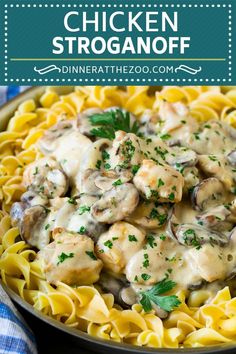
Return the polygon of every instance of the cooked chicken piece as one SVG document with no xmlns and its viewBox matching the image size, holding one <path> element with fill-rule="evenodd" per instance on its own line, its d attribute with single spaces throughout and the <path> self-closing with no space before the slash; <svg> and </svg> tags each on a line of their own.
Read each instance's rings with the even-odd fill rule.
<svg viewBox="0 0 236 354">
<path fill-rule="evenodd" d="M 140 140 L 135 134 L 131 133 L 126 133 L 122 131 L 117 131 L 115 135 L 113 142 L 112 149 L 108 150 L 110 157 L 109 163 L 110 163 L 112 169 L 118 167 L 126 169 L 132 167 L 132 165 L 139 165 L 143 159 L 141 146 L 140 145 Z"/>
<path fill-rule="evenodd" d="M 200 277 L 208 282 L 212 282 L 221 279 L 225 279 L 227 274 L 226 260 L 223 254 L 223 250 L 220 246 L 214 245 L 214 247 L 208 243 L 203 245 L 200 249 L 193 248 L 186 253 L 187 261 L 188 259 L 190 270 L 199 273 Z"/>
<path fill-rule="evenodd" d="M 58 196 L 63 196 L 67 192 L 68 186 L 68 179 L 61 167 L 57 161 L 50 157 L 46 157 L 32 163 L 26 167 L 23 176 L 23 184 L 30 190 L 45 197 L 50 198 L 54 198 Z"/>
<path fill-rule="evenodd" d="M 198 130 L 199 125 L 196 120 L 190 116 L 187 107 L 183 104 L 179 102 L 176 103 L 162 102 L 159 112 L 160 118 L 161 118 L 160 123 L 159 129 L 162 134 L 170 134 L 173 139 L 176 138 L 184 141 L 188 137 L 194 132 Z"/>
<path fill-rule="evenodd" d="M 66 198 L 62 206 L 59 207 L 58 210 L 55 210 L 53 220 L 54 218 L 53 228 L 64 228 L 69 231 L 73 232 L 77 232 L 81 234 L 87 235 L 96 241 L 100 234 L 106 231 L 105 225 L 100 223 L 91 216 L 90 210 L 91 206 L 97 199 L 90 196 L 82 195 L 81 197 L 73 198 Z"/>
<path fill-rule="evenodd" d="M 29 244 L 39 249 L 43 249 L 50 241 L 50 232 L 49 227 L 47 227 L 49 221 L 48 216 L 48 210 L 44 206 L 38 205 L 33 206 L 27 208 L 26 204 L 22 202 L 17 202 L 12 205 L 11 211 L 11 216 L 13 224 L 18 226 L 20 230 L 20 234 L 23 239 Z"/>
<path fill-rule="evenodd" d="M 222 122 L 216 121 L 208 121 L 201 126 L 198 130 L 189 135 L 184 139 L 180 134 L 180 141 L 181 145 L 189 147 L 195 151 L 199 154 L 210 154 L 214 153 L 216 155 L 228 153 L 235 147 L 234 141 L 225 127 Z"/>
<path fill-rule="evenodd" d="M 111 189 L 104 193 L 100 199 L 96 202 L 95 202 L 91 208 L 91 214 L 98 222 L 111 224 L 117 221 L 123 220 L 125 218 L 133 212 L 137 206 L 139 201 L 139 195 L 137 190 L 132 183 L 125 183 L 120 185 L 115 186 Z"/>
<path fill-rule="evenodd" d="M 157 165 L 154 161 L 150 160 L 143 160 L 142 164 L 140 168 L 136 174 L 133 180 L 134 184 L 139 191 L 146 199 L 154 201 L 175 203 L 179 202 L 182 198 L 182 192 L 184 184 L 184 179 L 182 175 L 172 167 L 168 165 Z"/>
<path fill-rule="evenodd" d="M 126 265 L 131 257 L 143 247 L 145 238 L 145 234 L 142 231 L 130 224 L 125 222 L 118 222 L 110 227 L 109 231 L 101 235 L 96 246 L 96 252 L 98 256 L 103 262 L 105 268 L 115 273 L 120 274 L 124 272 Z"/>
<path fill-rule="evenodd" d="M 94 283 L 99 279 L 99 275 L 102 268 L 102 264 L 101 260 L 97 259 L 94 253 L 94 243 L 89 237 L 82 235 L 65 231 L 59 228 L 54 230 L 54 241 L 44 248 L 38 255 L 43 262 L 43 266 L 47 281 L 52 284 L 57 284 L 58 280 L 70 285 L 89 285 Z"/>
<path fill-rule="evenodd" d="M 153 202 L 142 201 L 139 204 L 132 214 L 127 217 L 126 220 L 131 223 L 137 225 L 146 229 L 151 229 L 151 230 L 159 228 L 163 226 L 167 220 L 168 216 L 168 213 L 170 208 L 168 204 L 159 205 L 155 205 L 155 203 Z"/>
<path fill-rule="evenodd" d="M 90 139 L 80 133 L 73 123 L 66 121 L 62 121 L 57 124 L 46 131 L 45 135 L 39 140 L 38 144 L 40 149 L 45 155 L 49 155 L 54 157 L 61 165 L 63 169 L 66 174 L 71 180 L 71 184 L 74 184 L 74 179 L 78 172 L 80 167 L 81 160 L 84 155 L 86 150 L 92 143 Z"/>
<path fill-rule="evenodd" d="M 215 177 L 219 179 L 224 185 L 226 189 L 230 191 L 234 185 L 234 178 L 233 174 L 232 169 L 226 159 L 223 155 L 200 155 L 198 161 L 199 168 L 208 176 L 211 177 Z"/>
</svg>

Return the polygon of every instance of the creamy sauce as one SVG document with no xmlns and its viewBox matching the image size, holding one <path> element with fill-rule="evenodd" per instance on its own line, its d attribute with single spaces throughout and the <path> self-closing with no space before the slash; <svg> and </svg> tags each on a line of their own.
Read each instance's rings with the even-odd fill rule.
<svg viewBox="0 0 236 354">
<path fill-rule="evenodd" d="M 41 224 L 42 238 L 36 247 L 44 249 L 39 253 L 45 264 L 45 270 L 48 281 L 54 283 L 60 279 L 68 283 L 89 284 L 98 281 L 100 272 L 112 274 L 113 279 L 125 279 L 136 292 L 148 288 L 167 277 L 175 281 L 178 289 L 193 289 L 205 285 L 212 289 L 216 289 L 233 274 L 236 264 L 236 233 L 232 231 L 236 223 L 236 213 L 234 196 L 236 173 L 234 155 L 229 159 L 228 154 L 234 150 L 235 144 L 229 129 L 222 123 L 212 121 L 200 124 L 190 116 L 186 107 L 181 104 L 163 103 L 159 115 L 144 117 L 145 124 L 153 127 L 156 121 L 157 136 L 147 134 L 142 138 L 132 133 L 117 131 L 113 140 L 97 139 L 83 135 L 82 131 L 89 135 L 88 113 L 85 112 L 79 116 L 79 125 L 73 124 L 65 129 L 65 123 L 51 129 L 39 143 L 43 153 L 54 161 L 49 168 L 42 170 L 42 161 L 36 161 L 24 175 L 24 184 L 35 194 L 34 201 L 44 198 L 48 214 Z M 41 178 L 42 184 L 59 192 L 55 195 L 36 190 L 35 186 L 37 180 L 32 168 Z M 68 252 L 73 255 L 58 267 L 57 261 L 60 254 Z M 123 291 L 123 295 L 130 305 L 129 292 Z M 33 200 L 27 202 L 27 208 L 33 207 Z M 34 234 L 32 233 L 30 242 L 35 245 Z M 62 172 L 66 177 L 66 183 L 62 177 Z M 85 274 L 80 277 L 81 270 Z"/>
</svg>

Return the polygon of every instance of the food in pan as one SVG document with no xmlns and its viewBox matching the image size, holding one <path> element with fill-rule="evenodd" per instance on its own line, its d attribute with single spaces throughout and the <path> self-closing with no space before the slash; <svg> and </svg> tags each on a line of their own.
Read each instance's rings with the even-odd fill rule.
<svg viewBox="0 0 236 354">
<path fill-rule="evenodd" d="M 21 104 L 10 120 L 6 131 L 0 134 L 0 179 L 2 204 L 0 234 L 0 265 L 2 281 L 38 310 L 66 324 L 98 337 L 141 346 L 177 348 L 182 347 L 197 347 L 233 341 L 236 337 L 236 310 L 235 285 L 236 251 L 236 127 L 236 90 L 217 87 L 165 87 L 154 90 L 148 87 L 77 87 L 71 94 L 60 96 L 52 89 L 47 89 L 38 107 L 32 99 Z"/>
</svg>

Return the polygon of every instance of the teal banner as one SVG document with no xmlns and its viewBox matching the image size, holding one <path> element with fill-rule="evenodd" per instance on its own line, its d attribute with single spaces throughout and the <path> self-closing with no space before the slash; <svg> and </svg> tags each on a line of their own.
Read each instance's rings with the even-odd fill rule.
<svg viewBox="0 0 236 354">
<path fill-rule="evenodd" d="M 171 0 L 161 1 L 153 0 L 19 0 L 0 0 L 0 44 L 0 85 L 75 85 L 187 85 L 236 85 L 236 18 L 236 0 Z"/>
</svg>

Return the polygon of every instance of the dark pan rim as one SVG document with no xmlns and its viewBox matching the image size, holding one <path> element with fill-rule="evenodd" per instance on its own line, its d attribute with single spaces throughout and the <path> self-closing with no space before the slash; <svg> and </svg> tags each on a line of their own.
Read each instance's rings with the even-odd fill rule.
<svg viewBox="0 0 236 354">
<path fill-rule="evenodd" d="M 232 353 L 236 352 L 236 343 L 230 343 L 213 346 L 197 348 L 150 348 L 132 345 L 124 343 L 119 343 L 112 341 L 104 340 L 90 335 L 80 330 L 69 327 L 59 321 L 55 320 L 35 309 L 28 303 L 7 286 L 0 281 L 0 283 L 13 301 L 36 318 L 53 327 L 71 336 L 84 342 L 92 347 L 96 346 L 109 350 L 114 350 L 117 354 L 118 352 L 142 354 L 159 353 L 176 353 L 191 354 L 195 353 L 199 354 Z M 26 99 L 35 99 L 47 88 L 44 86 L 35 86 L 28 89 L 1 106 L 0 111 L 0 126 L 6 125 L 18 105 Z M 72 87 L 68 86 L 64 87 L 65 93 L 68 93 Z M 63 92 L 63 87 L 58 87 L 59 90 Z"/>
</svg>

